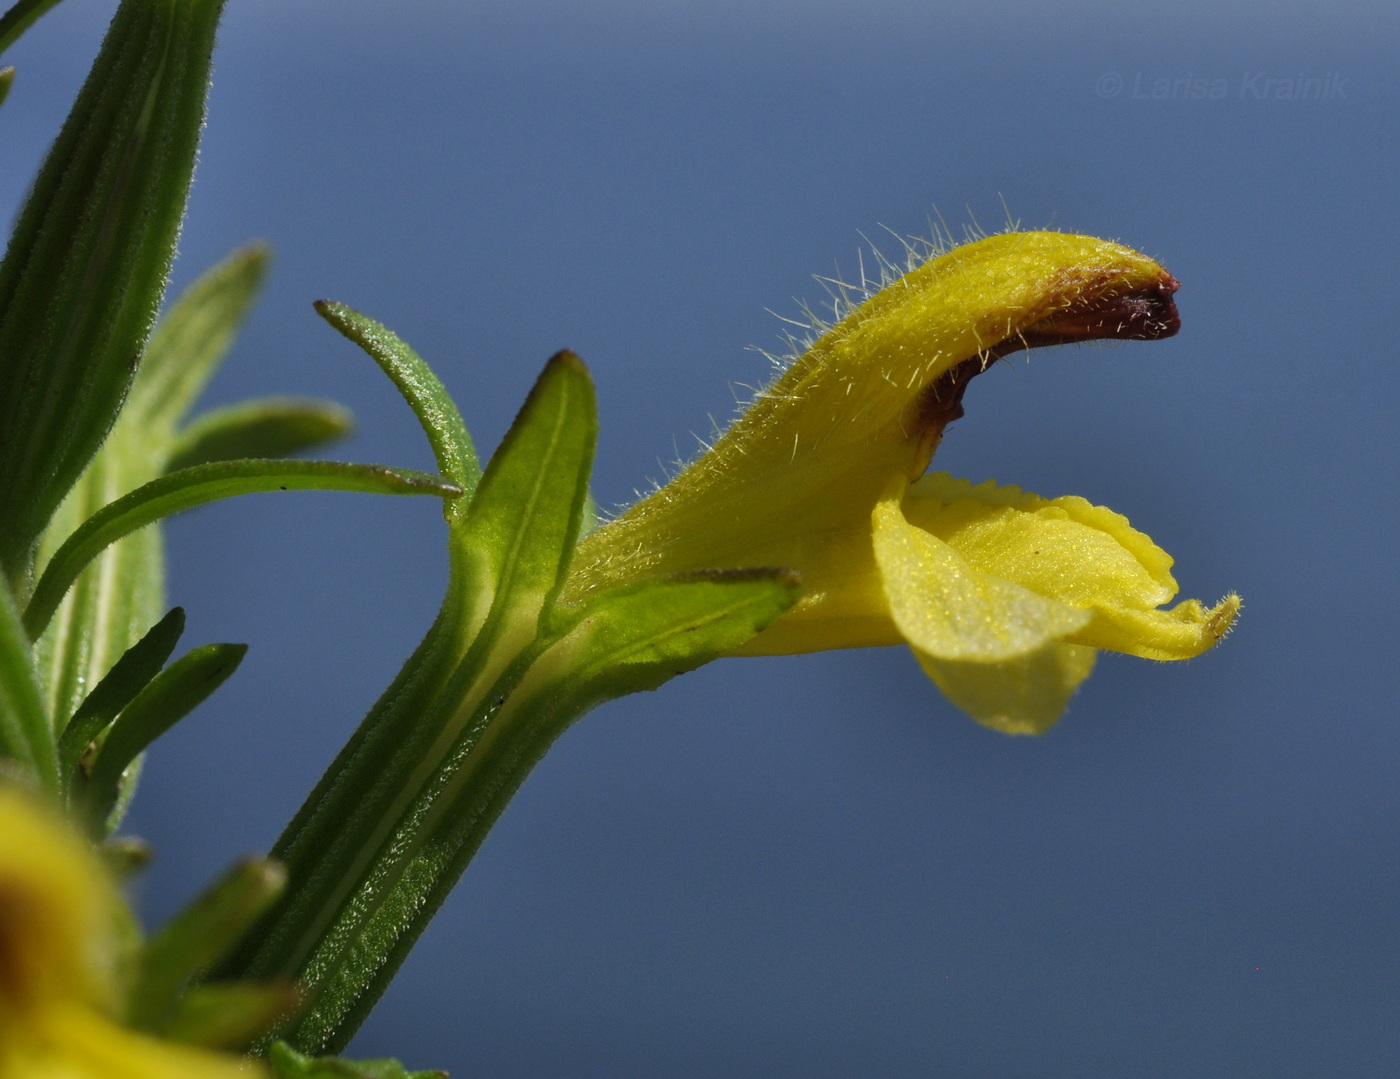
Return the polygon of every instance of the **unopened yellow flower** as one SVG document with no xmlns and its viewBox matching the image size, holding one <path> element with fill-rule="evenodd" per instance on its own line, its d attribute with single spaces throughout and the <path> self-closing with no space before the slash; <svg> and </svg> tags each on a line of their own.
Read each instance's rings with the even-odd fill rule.
<svg viewBox="0 0 1400 1079">
<path fill-rule="evenodd" d="M 1169 557 L 1119 515 L 1075 497 L 1046 500 L 1013 487 L 977 486 L 926 470 L 946 424 L 959 416 L 966 383 L 1001 356 L 1022 348 L 1103 338 L 1156 339 L 1176 333 L 1175 280 L 1156 262 L 1123 246 L 1083 236 L 1034 232 L 998 235 L 951 250 L 894 280 L 823 333 L 709 450 L 673 480 L 583 539 L 563 599 L 576 601 L 595 589 L 653 575 L 709 568 L 784 567 L 800 573 L 804 592 L 795 607 L 741 650 L 743 654 L 775 654 L 907 642 L 944 694 L 979 721 L 1012 733 L 1041 732 L 1055 721 L 1101 647 L 1154 659 L 1180 659 L 1200 654 L 1224 635 L 1240 606 L 1236 595 L 1210 610 L 1194 600 L 1163 610 L 1177 592 Z"/>
<path fill-rule="evenodd" d="M 161 1042 L 123 1028 L 115 1019 L 119 1003 L 118 971 L 126 910 L 102 864 L 78 836 L 15 791 L 0 785 L 0 1079 L 254 1079 L 265 1072 L 236 1058 Z"/>
</svg>

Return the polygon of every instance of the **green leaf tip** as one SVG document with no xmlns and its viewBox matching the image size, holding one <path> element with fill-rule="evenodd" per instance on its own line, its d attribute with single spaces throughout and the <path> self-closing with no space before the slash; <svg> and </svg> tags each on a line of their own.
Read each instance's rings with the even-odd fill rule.
<svg viewBox="0 0 1400 1079">
<path fill-rule="evenodd" d="M 160 1033 L 170 1041 L 213 1049 L 245 1052 L 267 1037 L 288 1014 L 294 1014 L 301 1003 L 301 994 L 295 985 L 275 982 L 235 982 L 200 985 L 190 988 L 180 997 L 170 1021 Z"/>
<path fill-rule="evenodd" d="M 128 1019 L 134 1026 L 161 1033 L 174 1019 L 181 995 L 189 980 L 221 959 L 236 943 L 249 926 L 284 889 L 287 875 L 281 864 L 271 859 L 253 858 L 237 864 L 153 935 L 141 952 L 137 977 L 129 998 Z"/>
<path fill-rule="evenodd" d="M 132 437 L 148 443 L 154 437 L 173 440 L 177 428 L 217 370 L 251 312 L 271 265 L 271 247 L 257 240 L 239 248 L 208 269 L 182 291 L 153 331 L 123 414 L 122 425 L 133 425 Z"/>
<path fill-rule="evenodd" d="M 237 670 L 247 652 L 247 645 L 223 643 L 202 646 L 189 652 L 152 679 L 120 713 L 109 729 L 91 765 L 84 794 L 94 826 L 101 829 L 117 805 L 123 774 L 146 748 L 204 701 Z"/>
<path fill-rule="evenodd" d="M 415 413 L 430 443 L 441 473 L 469 494 L 475 489 L 481 470 L 476 450 L 455 403 L 435 373 L 405 341 L 382 324 L 343 304 L 321 299 L 313 304 L 314 309 L 340 333 L 363 349 L 387 375 Z"/>
<path fill-rule="evenodd" d="M 8 95 L 13 84 L 15 69 L 12 67 L 4 67 L 0 69 L 0 104 L 3 104 Z"/>
<path fill-rule="evenodd" d="M 455 542 L 468 553 L 469 580 L 453 582 L 483 603 L 490 599 L 493 618 L 536 617 L 546 610 L 561 588 L 581 526 L 597 433 L 596 401 L 592 381 L 585 365 L 573 353 L 559 352 L 549 360 L 486 469 Z M 490 638 L 491 630 L 483 629 L 482 638 Z"/>
<path fill-rule="evenodd" d="M 77 764 L 90 745 L 159 673 L 173 652 L 185 627 L 185 611 L 176 606 L 119 658 L 110 670 L 84 700 L 60 733 L 59 752 L 61 774 L 65 782 L 73 783 Z"/>
<path fill-rule="evenodd" d="M 354 423 L 349 411 L 335 402 L 306 399 L 276 397 L 254 400 L 210 411 L 198 416 L 180 434 L 166 466 L 168 472 L 218 461 L 251 458 L 273 458 L 285 456 L 343 438 L 353 431 Z"/>
<path fill-rule="evenodd" d="M 600 594 L 572 614 L 573 628 L 563 632 L 541 659 L 539 667 L 549 673 L 548 680 L 540 680 L 532 689 L 542 715 L 577 716 L 602 701 L 656 688 L 675 677 L 740 647 L 790 608 L 801 594 L 797 575 L 779 568 L 723 571 L 701 571 L 645 580 Z"/>
</svg>

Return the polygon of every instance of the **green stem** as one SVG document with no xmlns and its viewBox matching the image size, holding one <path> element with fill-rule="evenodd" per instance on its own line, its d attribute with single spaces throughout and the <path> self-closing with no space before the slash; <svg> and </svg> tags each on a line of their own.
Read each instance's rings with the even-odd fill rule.
<svg viewBox="0 0 1400 1079">
<path fill-rule="evenodd" d="M 427 921 L 403 916 L 420 888 L 403 889 L 404 876 L 413 874 L 441 812 L 443 791 L 457 791 L 456 779 L 467 773 L 487 788 L 502 791 L 501 808 L 534 761 L 513 778 L 476 751 L 479 743 L 492 743 L 493 717 L 538 650 L 533 647 L 504 666 L 492 662 L 490 638 L 480 637 L 467 648 L 464 606 L 450 598 L 433 629 L 338 758 L 271 852 L 287 868 L 292 886 L 218 975 L 222 978 L 298 979 L 316 1002 L 289 1039 L 303 1052 L 341 1049 L 402 958 L 385 970 L 385 961 L 400 942 L 405 952 Z M 439 883 L 444 894 L 455 881 L 460 869 Z M 485 821 L 471 849 L 475 850 L 491 821 Z"/>
<path fill-rule="evenodd" d="M 464 606 L 455 592 L 450 592 L 434 625 L 320 780 L 274 847 L 273 856 L 287 867 L 292 885 L 217 974 L 225 978 L 272 971 L 284 977 L 300 977 L 304 951 L 293 944 L 305 936 L 307 927 L 327 922 L 328 895 L 338 892 L 347 865 L 357 859 L 367 839 L 436 734 L 437 703 L 469 642 Z"/>
<path fill-rule="evenodd" d="M 602 701 L 653 687 L 737 646 L 779 615 L 797 596 L 797 582 L 780 571 L 735 571 L 643 582 L 599 597 L 591 606 L 540 624 L 538 634 L 521 642 L 517 620 L 506 617 L 494 637 L 484 632 L 449 673 L 443 665 L 439 691 L 415 696 L 408 682 L 389 691 L 315 797 L 273 851 L 288 866 L 291 885 L 283 902 L 266 917 L 220 977 L 301 980 L 311 1006 L 285 1034 L 303 1052 L 341 1049 L 384 989 L 526 776 L 568 725 Z M 431 636 L 415 659 L 437 656 L 439 645 Z"/>
<path fill-rule="evenodd" d="M 333 933 L 311 961 L 319 979 L 313 1005 L 285 1036 L 294 1044 L 331 1052 L 341 1051 L 374 1006 L 514 795 L 560 734 L 587 710 L 587 704 L 568 710 L 539 708 L 536 700 L 523 705 L 504 691 L 525 673 L 523 666 L 512 666 L 468 716 L 457 716 L 464 731 L 436 764 L 427 782 L 399 817 L 373 861 L 335 911 L 335 929 L 355 934 L 356 948 L 336 948 Z"/>
</svg>

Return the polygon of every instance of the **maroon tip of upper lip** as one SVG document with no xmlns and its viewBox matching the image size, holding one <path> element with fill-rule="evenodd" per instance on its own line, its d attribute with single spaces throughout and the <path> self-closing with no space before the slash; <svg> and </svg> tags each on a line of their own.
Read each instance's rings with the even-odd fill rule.
<svg viewBox="0 0 1400 1079">
<path fill-rule="evenodd" d="M 1180 317 L 1172 297 L 1180 286 L 1175 278 L 1164 271 L 1151 285 L 1129 291 L 1103 295 L 1073 306 L 1022 331 L 1005 343 L 1012 350 L 1102 339 L 1138 340 L 1157 340 L 1175 335 L 1180 330 Z"/>
</svg>

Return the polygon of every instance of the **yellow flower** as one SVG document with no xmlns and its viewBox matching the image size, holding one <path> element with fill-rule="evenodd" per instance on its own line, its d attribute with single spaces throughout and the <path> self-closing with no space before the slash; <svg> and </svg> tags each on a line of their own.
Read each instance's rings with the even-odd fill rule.
<svg viewBox="0 0 1400 1079">
<path fill-rule="evenodd" d="M 114 1018 L 119 1004 L 118 972 L 128 914 L 105 869 L 81 839 L 16 791 L 0 785 L 0 1079 L 250 1079 L 265 1072 L 234 1057 L 168 1044 L 123 1028 Z"/>
<path fill-rule="evenodd" d="M 803 595 L 794 608 L 741 650 L 742 654 L 776 654 L 907 642 L 930 676 L 953 702 L 986 725 L 1014 733 L 1041 732 L 1056 720 L 1102 647 L 1158 660 L 1197 656 L 1225 635 L 1240 605 L 1233 594 L 1211 610 L 1194 600 L 1160 610 L 1177 592 L 1169 557 L 1119 515 L 1075 497 L 1046 500 L 1013 487 L 977 486 L 926 470 L 946 424 L 962 415 L 961 398 L 969 380 L 1006 354 L 1023 348 L 1104 338 L 1151 340 L 1176 333 L 1175 280 L 1156 262 L 1123 246 L 1083 236 L 1036 232 L 997 235 L 946 252 L 893 281 L 824 332 L 709 450 L 670 482 L 586 537 L 579 547 L 564 600 L 644 576 L 707 568 L 779 566 L 801 574 Z"/>
</svg>

